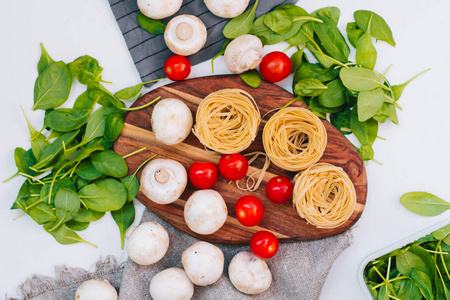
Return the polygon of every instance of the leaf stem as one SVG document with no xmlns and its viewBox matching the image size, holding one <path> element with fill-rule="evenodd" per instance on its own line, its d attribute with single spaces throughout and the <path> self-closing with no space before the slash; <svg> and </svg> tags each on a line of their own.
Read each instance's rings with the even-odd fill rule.
<svg viewBox="0 0 450 300">
<path fill-rule="evenodd" d="M 141 152 L 147 149 L 147 147 L 145 146 L 135 151 L 130 153 L 123 156 L 121 157 L 124 159 L 125 159 L 136 154 Z"/>
<path fill-rule="evenodd" d="M 12 179 L 18 175 L 19 175 L 19 172 L 16 172 L 15 174 L 3 181 L 3 183 L 5 183 Z"/>
<path fill-rule="evenodd" d="M 119 108 L 120 110 L 127 111 L 136 111 L 147 107 L 153 104 L 162 98 L 160 97 L 162 96 L 159 96 L 150 102 L 144 105 L 138 107 L 130 108 Z"/>
<path fill-rule="evenodd" d="M 44 185 L 46 184 L 39 179 L 30 175 L 26 174 L 27 173 L 18 172 L 18 174 L 31 179 L 38 182 L 43 185 Z"/>
<path fill-rule="evenodd" d="M 13 219 L 13 221 L 14 221 L 21 217 L 25 214 L 27 213 L 24 211 L 22 213 Z"/>
</svg>

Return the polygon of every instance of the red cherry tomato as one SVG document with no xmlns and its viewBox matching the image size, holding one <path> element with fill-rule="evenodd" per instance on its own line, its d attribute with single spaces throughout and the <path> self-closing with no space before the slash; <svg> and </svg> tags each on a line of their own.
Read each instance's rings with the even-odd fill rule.
<svg viewBox="0 0 450 300">
<path fill-rule="evenodd" d="M 189 168 L 188 172 L 188 176 L 190 181 L 196 188 L 201 189 L 209 189 L 215 184 L 218 179 L 219 172 L 217 167 L 214 163 L 208 162 L 202 162 L 198 161 L 193 163 Z"/>
<path fill-rule="evenodd" d="M 235 208 L 236 216 L 238 220 L 242 225 L 251 227 L 257 225 L 263 220 L 264 210 L 262 202 L 256 197 L 251 195 L 247 195 L 240 198 L 235 204 Z"/>
<path fill-rule="evenodd" d="M 235 154 L 229 154 L 223 155 L 219 161 L 218 166 L 220 174 L 226 179 L 232 181 L 236 181 L 244 178 L 248 170 L 248 162 L 244 155 L 238 153 Z"/>
<path fill-rule="evenodd" d="M 173 55 L 166 60 L 163 67 L 165 75 L 171 80 L 176 81 L 178 81 L 186 79 L 189 75 L 191 71 L 191 64 L 189 60 L 185 57 L 180 55 Z"/>
<path fill-rule="evenodd" d="M 277 253 L 279 246 L 278 240 L 274 234 L 268 231 L 258 231 L 251 237 L 250 244 L 250 248 L 254 255 L 258 257 L 263 259 L 267 259 L 273 257 Z"/>
<path fill-rule="evenodd" d="M 266 186 L 266 194 L 269 200 L 274 203 L 279 204 L 285 203 L 291 198 L 293 191 L 293 186 L 291 182 L 288 178 L 282 176 L 278 176 L 270 179 Z"/>
<path fill-rule="evenodd" d="M 275 51 L 269 53 L 264 56 L 259 66 L 260 72 L 264 79 L 270 82 L 278 82 L 288 77 L 292 69 L 292 65 L 289 57 L 284 53 L 279 51 Z"/>
</svg>

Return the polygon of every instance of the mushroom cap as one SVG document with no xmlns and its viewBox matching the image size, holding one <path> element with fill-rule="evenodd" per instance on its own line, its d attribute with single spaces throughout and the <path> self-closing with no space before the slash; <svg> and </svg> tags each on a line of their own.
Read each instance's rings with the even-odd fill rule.
<svg viewBox="0 0 450 300">
<path fill-rule="evenodd" d="M 242 251 L 234 256 L 229 265 L 229 269 L 228 271 L 230 280 L 237 290 L 243 293 L 250 294 L 259 294 L 265 291 L 269 288 L 272 281 L 272 275 L 265 261 L 257 257 L 252 253 L 248 251 Z"/>
<path fill-rule="evenodd" d="M 146 16 L 153 19 L 162 19 L 171 16 L 177 12 L 180 8 L 182 4 L 182 0 L 137 0 L 137 4 L 141 12 Z"/>
<path fill-rule="evenodd" d="M 183 267 L 188 277 L 195 285 L 204 286 L 215 283 L 222 276 L 224 265 L 224 256 L 222 251 L 216 246 L 206 242 L 200 241 L 185 249 L 182 255 L 182 261 Z"/>
<path fill-rule="evenodd" d="M 164 270 L 156 274 L 152 279 L 150 283 L 149 289 L 151 296 L 154 300 L 167 300 L 171 299 L 184 300 L 188 300 L 192 298 L 194 291 L 194 285 L 189 279 L 184 271 L 179 268 L 173 267 Z"/>
<path fill-rule="evenodd" d="M 226 18 L 232 18 L 237 16 L 243 13 L 249 4 L 249 0 L 203 0 L 208 9 L 215 15 L 219 17 Z"/>
<path fill-rule="evenodd" d="M 152 113 L 151 120 L 152 130 L 155 134 L 155 138 L 159 141 L 167 145 L 174 145 L 182 142 L 190 133 L 193 125 L 193 119 L 191 111 L 183 101 L 173 98 L 167 98 L 159 101 L 155 106 Z"/>
<path fill-rule="evenodd" d="M 257 37 L 253 35 L 248 34 L 244 34 L 231 41 L 225 50 L 224 57 L 225 64 L 229 71 L 236 74 L 240 74 L 245 72 L 251 69 L 254 69 L 258 66 L 262 59 L 262 55 L 263 47 L 261 40 Z"/>
<path fill-rule="evenodd" d="M 140 178 L 141 188 L 144 195 L 152 201 L 159 204 L 168 204 L 178 200 L 185 188 L 187 183 L 187 174 L 186 170 L 182 164 L 172 159 L 152 159 L 144 168 Z"/>
<path fill-rule="evenodd" d="M 137 227 L 128 235 L 127 248 L 127 253 L 130 259 L 140 265 L 149 265 L 157 262 L 166 254 L 169 244 L 169 236 L 165 228 L 160 224 L 153 222 L 144 222 Z"/>
<path fill-rule="evenodd" d="M 78 300 L 117 300 L 118 297 L 116 289 L 105 279 L 92 279 L 83 282 L 77 289 L 75 299 Z"/>
<path fill-rule="evenodd" d="M 171 20 L 167 25 L 164 34 L 164 38 L 167 46 L 173 53 L 185 56 L 191 55 L 199 51 L 205 44 L 207 37 L 207 31 L 205 26 L 201 20 L 197 17 L 192 15 L 179 15 Z"/>
<path fill-rule="evenodd" d="M 184 216 L 187 226 L 193 231 L 199 234 L 205 235 L 214 233 L 222 227 L 226 220 L 228 212 L 226 204 L 222 197 L 217 191 L 210 189 L 203 190 L 199 190 L 193 193 L 186 202 L 184 209 Z"/>
</svg>

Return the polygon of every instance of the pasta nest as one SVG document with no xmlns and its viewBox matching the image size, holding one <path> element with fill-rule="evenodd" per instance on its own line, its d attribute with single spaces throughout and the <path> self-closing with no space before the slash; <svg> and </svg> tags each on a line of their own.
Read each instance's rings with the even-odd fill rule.
<svg viewBox="0 0 450 300">
<path fill-rule="evenodd" d="M 356 205 L 356 194 L 354 186 L 346 172 L 341 168 L 325 163 L 318 163 L 299 173 L 294 178 L 293 201 L 293 205 L 296 209 L 299 216 L 305 219 L 309 223 L 319 228 L 334 228 L 343 225 L 352 215 Z"/>
<path fill-rule="evenodd" d="M 327 135 L 325 127 L 322 121 L 310 111 L 304 108 L 298 107 L 288 107 L 280 110 L 269 119 L 264 128 L 263 133 L 263 144 L 265 151 L 272 162 L 279 167 L 285 170 L 292 171 L 299 171 L 307 168 L 317 162 L 322 156 L 327 143 Z"/>
<path fill-rule="evenodd" d="M 202 100 L 198 107 L 196 114 L 196 123 L 193 129 L 194 134 L 205 147 L 213 150 L 222 154 L 229 154 L 238 153 L 248 148 L 255 138 L 258 132 L 261 119 L 260 112 L 255 101 L 250 94 L 240 89 L 223 89 L 212 93 Z"/>
</svg>

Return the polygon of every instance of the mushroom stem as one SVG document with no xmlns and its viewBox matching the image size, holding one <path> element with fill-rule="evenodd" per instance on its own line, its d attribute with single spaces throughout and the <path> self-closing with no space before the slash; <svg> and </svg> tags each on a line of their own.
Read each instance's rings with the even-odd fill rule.
<svg viewBox="0 0 450 300">
<path fill-rule="evenodd" d="M 156 181 L 161 184 L 164 184 L 169 180 L 170 176 L 169 172 L 167 170 L 163 169 L 157 169 L 154 175 Z"/>
<path fill-rule="evenodd" d="M 175 32 L 176 32 L 176 35 L 179 39 L 184 41 L 189 39 L 192 37 L 193 33 L 193 27 L 189 24 L 185 22 L 183 22 L 177 25 Z"/>
</svg>

